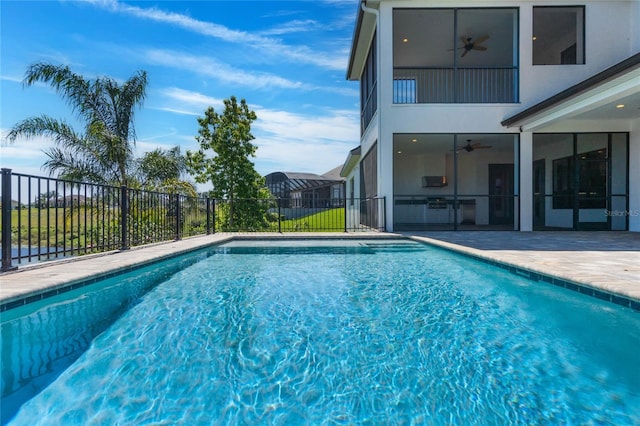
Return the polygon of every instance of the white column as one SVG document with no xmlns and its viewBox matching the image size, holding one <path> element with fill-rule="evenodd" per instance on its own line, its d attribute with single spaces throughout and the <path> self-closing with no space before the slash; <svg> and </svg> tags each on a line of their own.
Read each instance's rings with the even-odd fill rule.
<svg viewBox="0 0 640 426">
<path fill-rule="evenodd" d="M 637 119 L 629 135 L 629 209 L 628 213 L 629 217 L 629 230 L 635 232 L 640 232 L 640 120 Z"/>
<path fill-rule="evenodd" d="M 533 231 L 533 175 L 532 171 L 533 165 L 533 154 L 532 133 L 528 132 L 524 132 L 520 134 L 520 162 L 519 166 L 520 174 L 520 186 L 519 190 L 520 208 L 520 231 Z"/>
<path fill-rule="evenodd" d="M 377 29 L 378 39 L 378 80 L 377 84 L 378 94 L 378 115 L 379 119 L 378 140 L 378 195 L 386 197 L 386 217 L 387 231 L 393 231 L 394 216 L 393 181 L 393 126 L 391 120 L 391 110 L 393 103 L 393 28 L 392 22 L 393 10 L 391 6 L 382 2 L 379 8 L 379 25 Z"/>
</svg>

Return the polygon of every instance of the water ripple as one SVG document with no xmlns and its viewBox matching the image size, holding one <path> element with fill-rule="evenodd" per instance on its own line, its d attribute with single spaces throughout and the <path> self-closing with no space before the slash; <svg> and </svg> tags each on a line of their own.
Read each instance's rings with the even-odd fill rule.
<svg viewBox="0 0 640 426">
<path fill-rule="evenodd" d="M 435 250 L 412 250 L 384 249 L 374 254 L 349 251 L 339 255 L 319 254 L 266 256 L 243 251 L 237 255 L 222 254 L 208 257 L 156 287 L 92 342 L 88 350 L 51 385 L 23 406 L 12 424 L 329 424 L 489 424 L 632 424 L 640 417 L 640 384 L 637 376 L 621 374 L 620 362 L 630 369 L 629 358 L 608 357 L 590 342 L 595 329 L 603 349 L 624 344 L 631 352 L 639 337 L 613 327 L 595 301 L 574 300 L 572 295 L 554 293 L 553 297 L 521 278 Z M 638 326 L 640 321 L 621 309 L 620 314 L 631 328 Z M 585 326 L 577 330 L 577 316 Z"/>
</svg>

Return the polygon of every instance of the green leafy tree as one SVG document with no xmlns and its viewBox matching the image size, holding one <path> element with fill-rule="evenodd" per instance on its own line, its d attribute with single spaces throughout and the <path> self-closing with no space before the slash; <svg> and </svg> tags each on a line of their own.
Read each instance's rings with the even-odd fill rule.
<svg viewBox="0 0 640 426">
<path fill-rule="evenodd" d="M 28 118 L 16 124 L 9 132 L 7 139 L 10 143 L 19 137 L 50 136 L 56 144 L 44 153 L 49 157 L 43 166 L 51 174 L 57 173 L 60 178 L 106 184 L 127 184 L 134 161 L 133 148 L 135 144 L 134 115 L 136 107 L 141 107 L 145 97 L 147 82 L 147 73 L 141 70 L 121 85 L 110 77 L 98 77 L 90 81 L 73 72 L 66 66 L 60 66 L 44 63 L 37 63 L 30 66 L 22 83 L 27 87 L 37 82 L 48 83 L 72 108 L 84 125 L 84 129 L 80 132 L 73 129 L 67 122 L 44 115 Z"/>
<path fill-rule="evenodd" d="M 265 203 L 261 203 L 259 199 L 268 198 L 264 189 L 264 179 L 257 172 L 250 158 L 255 157 L 256 147 L 251 142 L 254 138 L 251 132 L 251 124 L 257 117 L 254 111 L 250 110 L 244 98 L 239 102 L 232 96 L 224 102 L 224 110 L 221 115 L 210 106 L 205 112 L 205 116 L 198 118 L 199 129 L 196 139 L 200 146 L 199 151 L 186 151 L 187 169 L 194 175 L 197 183 L 211 183 L 213 188 L 211 194 L 214 198 L 227 200 L 228 209 L 225 216 L 227 225 L 231 228 L 257 229 L 265 225 Z"/>
</svg>

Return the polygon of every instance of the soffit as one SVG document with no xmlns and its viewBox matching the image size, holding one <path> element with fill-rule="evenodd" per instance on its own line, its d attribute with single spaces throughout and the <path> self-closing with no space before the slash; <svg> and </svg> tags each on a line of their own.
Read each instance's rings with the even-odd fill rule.
<svg viewBox="0 0 640 426">
<path fill-rule="evenodd" d="M 524 131 L 540 131 L 561 121 L 574 120 L 635 120 L 640 118 L 640 54 L 636 54 L 628 59 L 534 106 L 503 121 L 503 125 L 507 127 L 519 127 Z M 621 104 L 624 108 L 617 108 Z"/>
</svg>

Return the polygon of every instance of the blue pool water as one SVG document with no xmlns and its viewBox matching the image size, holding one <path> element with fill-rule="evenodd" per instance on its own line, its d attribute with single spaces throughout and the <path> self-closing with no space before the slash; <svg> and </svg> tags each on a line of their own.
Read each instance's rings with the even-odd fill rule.
<svg viewBox="0 0 640 426">
<path fill-rule="evenodd" d="M 494 267 L 414 242 L 349 242 L 339 246 L 328 242 L 260 243 L 235 242 L 116 277 L 60 298 L 2 316 L 2 381 L 4 409 L 13 413 L 3 420 L 15 425 L 154 424 L 431 424 L 435 425 L 560 424 L 638 424 L 640 417 L 640 313 L 541 282 L 534 282 Z"/>
</svg>

